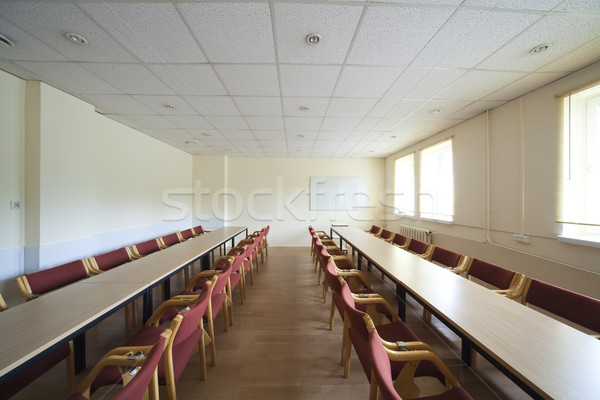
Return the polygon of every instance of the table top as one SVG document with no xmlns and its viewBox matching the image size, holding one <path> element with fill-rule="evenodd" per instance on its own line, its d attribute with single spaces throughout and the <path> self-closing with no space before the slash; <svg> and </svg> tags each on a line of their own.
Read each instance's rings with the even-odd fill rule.
<svg viewBox="0 0 600 400">
<path fill-rule="evenodd" d="M 473 343 L 492 357 L 541 396 L 550 399 L 600 399 L 600 341 L 559 321 L 488 290 L 482 286 L 461 277 L 354 227 L 343 228 L 333 227 L 334 231 L 388 274 L 396 283 L 400 284 L 442 318 L 451 324 Z"/>
<path fill-rule="evenodd" d="M 159 282 L 211 250 L 245 230 L 247 227 L 224 227 L 152 254 L 101 274 L 76 282 L 0 313 L 0 377 L 47 350 L 58 344 L 66 342 L 123 306 L 139 295 L 147 288 Z"/>
</svg>

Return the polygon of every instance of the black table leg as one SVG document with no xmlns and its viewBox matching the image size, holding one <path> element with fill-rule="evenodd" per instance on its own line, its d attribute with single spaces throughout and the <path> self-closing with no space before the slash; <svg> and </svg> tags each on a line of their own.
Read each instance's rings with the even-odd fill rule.
<svg viewBox="0 0 600 400">
<path fill-rule="evenodd" d="M 167 278 L 163 283 L 164 297 L 163 301 L 169 300 L 171 298 L 170 287 L 170 278 Z"/>
<path fill-rule="evenodd" d="M 471 342 L 465 338 L 462 338 L 461 343 L 461 358 L 464 363 L 468 366 L 471 366 L 471 360 L 472 362 L 471 355 L 472 351 Z"/>
<path fill-rule="evenodd" d="M 142 312 L 143 316 L 143 323 L 145 324 L 152 314 L 153 302 L 152 292 L 152 288 L 148 288 L 144 291 L 143 298 L 143 308 Z"/>
<path fill-rule="evenodd" d="M 396 294 L 398 306 L 398 314 L 400 318 L 404 321 L 406 321 L 406 290 L 402 285 L 398 284 L 396 286 Z"/>
<path fill-rule="evenodd" d="M 75 374 L 78 374 L 86 368 L 86 354 L 85 335 L 85 331 L 80 334 L 73 339 L 74 361 Z"/>
<path fill-rule="evenodd" d="M 212 251 L 202 256 L 201 263 L 201 268 L 202 270 L 206 270 L 210 269 L 211 265 L 211 260 L 210 260 Z"/>
</svg>

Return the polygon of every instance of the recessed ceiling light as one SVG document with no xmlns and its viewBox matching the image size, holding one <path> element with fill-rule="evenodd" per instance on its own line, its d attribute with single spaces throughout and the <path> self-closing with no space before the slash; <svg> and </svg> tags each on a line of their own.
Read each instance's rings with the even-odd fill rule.
<svg viewBox="0 0 600 400">
<path fill-rule="evenodd" d="M 533 55 L 546 51 L 551 45 L 552 44 L 541 44 L 531 49 L 529 52 Z"/>
<path fill-rule="evenodd" d="M 73 33 L 69 32 L 71 33 L 66 33 L 65 35 L 72 43 L 84 46 L 88 44 L 88 41 L 80 35 Z"/>
<path fill-rule="evenodd" d="M 311 45 L 315 45 L 319 43 L 322 39 L 321 35 L 316 33 L 312 33 L 312 34 L 307 35 L 305 39 L 307 43 Z"/>
<path fill-rule="evenodd" d="M 391 136 L 392 139 L 394 139 L 398 137 L 394 135 L 395 136 Z"/>
<path fill-rule="evenodd" d="M 2 34 L 0 34 L 0 43 L 8 48 L 14 47 L 14 42 L 12 42 L 9 38 Z"/>
<path fill-rule="evenodd" d="M 303 112 L 309 111 L 309 107 L 307 106 L 300 106 L 299 109 L 301 111 L 305 111 Z"/>
<path fill-rule="evenodd" d="M 187 145 L 192 145 L 196 143 L 192 141 L 191 141 L 185 141 L 184 144 Z"/>
<path fill-rule="evenodd" d="M 440 113 L 443 111 L 440 109 L 434 109 L 430 111 L 432 112 L 430 113 L 435 114 Z"/>
<path fill-rule="evenodd" d="M 209 136 L 211 136 L 207 133 L 202 133 L 201 135 L 206 137 Z"/>
<path fill-rule="evenodd" d="M 297 137 L 302 138 L 305 136 L 302 134 L 298 134 Z"/>
<path fill-rule="evenodd" d="M 171 104 L 166 103 L 164 104 L 163 105 L 164 108 L 172 110 L 175 109 L 175 106 Z"/>
</svg>

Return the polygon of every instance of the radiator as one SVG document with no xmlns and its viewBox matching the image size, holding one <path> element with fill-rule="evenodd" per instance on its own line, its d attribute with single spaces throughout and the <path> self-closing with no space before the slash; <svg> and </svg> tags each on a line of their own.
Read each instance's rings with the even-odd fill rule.
<svg viewBox="0 0 600 400">
<path fill-rule="evenodd" d="M 431 243 L 431 238 L 432 232 L 427 229 L 417 227 L 405 225 L 398 225 L 398 233 L 409 237 L 415 239 L 428 243 Z"/>
</svg>

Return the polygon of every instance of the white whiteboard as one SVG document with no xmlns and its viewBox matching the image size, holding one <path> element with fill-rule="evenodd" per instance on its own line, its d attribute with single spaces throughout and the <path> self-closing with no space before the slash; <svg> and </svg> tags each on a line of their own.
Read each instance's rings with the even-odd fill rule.
<svg viewBox="0 0 600 400">
<path fill-rule="evenodd" d="M 367 187 L 367 182 L 366 177 L 310 177 L 310 209 L 322 211 L 325 210 L 357 210 L 366 208 L 368 204 Z"/>
</svg>

